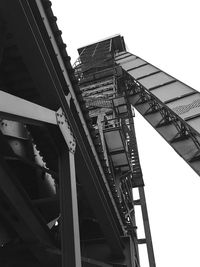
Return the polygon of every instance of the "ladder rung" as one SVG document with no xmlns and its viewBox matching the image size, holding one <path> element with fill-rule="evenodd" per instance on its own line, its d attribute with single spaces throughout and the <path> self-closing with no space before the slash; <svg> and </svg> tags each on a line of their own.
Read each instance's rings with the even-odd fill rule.
<svg viewBox="0 0 200 267">
<path fill-rule="evenodd" d="M 141 202 L 139 198 L 138 200 L 134 200 L 134 205 L 141 205 Z"/>
<path fill-rule="evenodd" d="M 140 244 L 146 244 L 146 239 L 144 238 L 142 239 L 137 239 L 139 245 Z"/>
</svg>

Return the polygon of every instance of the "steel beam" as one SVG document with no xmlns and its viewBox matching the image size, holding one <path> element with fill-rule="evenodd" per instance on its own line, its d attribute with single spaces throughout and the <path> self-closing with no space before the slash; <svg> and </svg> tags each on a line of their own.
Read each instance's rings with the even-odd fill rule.
<svg viewBox="0 0 200 267">
<path fill-rule="evenodd" d="M 144 187 L 140 187 L 138 188 L 139 192 L 140 199 L 142 214 L 144 226 L 145 235 L 146 239 L 145 240 L 147 247 L 149 261 L 150 267 L 156 267 L 155 259 L 154 255 L 153 246 L 151 235 L 149 220 L 148 215 L 147 209 L 145 196 Z"/>
<path fill-rule="evenodd" d="M 59 184 L 60 198 L 61 220 L 61 238 L 62 260 L 62 267 L 70 267 L 72 266 L 81 267 L 80 239 L 79 230 L 78 207 L 77 201 L 76 182 L 75 168 L 74 157 L 74 153 L 69 151 L 68 151 L 67 146 L 62 149 L 60 154 L 59 169 Z"/>
<path fill-rule="evenodd" d="M 41 97 L 40 102 L 47 107 L 54 110 L 62 107 L 67 119 L 76 138 L 79 149 L 85 167 L 85 175 L 87 179 L 81 175 L 80 181 L 84 188 L 84 191 L 91 195 L 87 198 L 94 203 L 92 196 L 95 195 L 99 204 L 99 209 L 94 211 L 99 221 L 106 221 L 105 237 L 107 238 L 109 243 L 113 243 L 117 249 L 113 252 L 123 257 L 123 249 L 120 236 L 120 230 L 122 234 L 123 225 L 118 211 L 114 201 L 107 182 L 101 165 L 93 144 L 88 130 L 84 120 L 82 112 L 76 99 L 75 93 L 68 75 L 66 67 L 59 48 L 55 40 L 54 34 L 49 23 L 40 1 L 37 1 L 38 7 L 34 1 L 16 1 L 12 2 L 13 8 L 11 9 L 7 1 L 3 0 L 0 4 L 8 22 L 8 26 L 13 29 L 25 62 Z M 72 99 L 70 108 L 65 98 L 64 91 L 68 93 L 70 88 Z M 85 180 L 89 182 L 92 189 L 90 194 L 86 185 Z M 16 26 L 15 20 L 18 22 Z"/>
<path fill-rule="evenodd" d="M 57 122 L 59 127 L 65 141 L 65 143 L 60 148 L 59 171 L 59 183 L 60 199 L 61 221 L 61 238 L 62 260 L 62 267 L 68 267 L 72 266 L 81 267 L 80 237 L 79 230 L 78 206 L 77 199 L 76 179 L 75 164 L 75 160 L 74 155 L 76 147 L 76 143 L 72 133 L 69 125 L 61 108 L 56 112 Z"/>
<path fill-rule="evenodd" d="M 21 121 L 30 124 L 35 124 L 37 125 L 43 123 L 47 123 L 55 125 L 57 125 L 56 116 L 55 111 L 46 108 L 31 102 L 2 91 L 0 91 L 0 117 L 9 119 Z"/>
</svg>

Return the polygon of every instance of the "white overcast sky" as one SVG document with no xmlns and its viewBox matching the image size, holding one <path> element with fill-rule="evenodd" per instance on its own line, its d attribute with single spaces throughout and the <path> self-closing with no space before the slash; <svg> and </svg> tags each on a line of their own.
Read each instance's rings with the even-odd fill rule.
<svg viewBox="0 0 200 267">
<path fill-rule="evenodd" d="M 93 0 L 52 0 L 54 13 L 58 18 L 58 24 L 63 33 L 63 38 L 67 45 L 68 54 L 72 57 L 72 64 L 78 56 L 76 52 L 77 48 L 111 35 L 118 34 L 123 35 L 129 51 L 139 56 L 196 89 L 200 91 L 200 28 L 199 1 L 192 0 L 188 1 L 182 0 L 126 0 L 122 1 L 106 0 L 97 1 Z M 136 131 L 145 184 L 146 195 L 152 233 L 156 262 L 158 267 L 200 267 L 200 261 L 200 179 L 187 164 L 183 161 L 154 129 L 150 126 L 137 113 L 136 122 Z M 141 259 L 142 267 L 148 267 L 147 263 Z"/>
</svg>

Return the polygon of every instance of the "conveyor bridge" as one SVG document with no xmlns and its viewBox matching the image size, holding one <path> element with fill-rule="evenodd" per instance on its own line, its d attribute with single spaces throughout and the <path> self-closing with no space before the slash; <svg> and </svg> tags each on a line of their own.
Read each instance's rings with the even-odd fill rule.
<svg viewBox="0 0 200 267">
<path fill-rule="evenodd" d="M 126 84 L 130 102 L 145 118 L 164 138 L 185 161 L 199 174 L 200 170 L 200 130 L 199 126 L 200 116 L 200 93 L 183 83 L 140 58 L 127 52 L 123 52 L 116 56 L 116 62 L 122 67 L 127 78 Z"/>
</svg>

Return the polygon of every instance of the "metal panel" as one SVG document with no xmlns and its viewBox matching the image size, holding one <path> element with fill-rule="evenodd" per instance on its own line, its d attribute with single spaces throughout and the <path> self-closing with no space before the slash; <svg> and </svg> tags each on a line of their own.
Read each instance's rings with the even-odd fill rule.
<svg viewBox="0 0 200 267">
<path fill-rule="evenodd" d="M 188 122 L 188 123 L 195 131 L 200 132 L 200 117 L 196 117 L 198 118 L 194 118 L 189 121 Z"/>
<path fill-rule="evenodd" d="M 121 61 L 117 62 L 126 70 L 127 70 L 138 67 L 146 63 L 144 60 L 137 58 L 130 61 L 130 60 L 131 59 L 127 58 L 126 62 L 125 62 L 121 64 Z"/>
<path fill-rule="evenodd" d="M 158 69 L 151 65 L 145 65 L 147 66 L 142 66 L 139 68 L 132 70 L 128 71 L 130 75 L 134 77 L 136 79 L 145 75 L 146 75 L 156 72 L 154 71 L 158 71 Z"/>
<path fill-rule="evenodd" d="M 198 93 L 180 99 L 174 100 L 174 101 L 167 104 L 168 107 L 174 112 L 182 118 L 185 119 L 191 116 L 193 116 L 200 113 L 200 94 Z M 190 89 L 192 90 L 191 87 Z"/>
<path fill-rule="evenodd" d="M 121 57 L 116 59 L 116 62 L 122 64 L 124 64 L 125 63 L 136 59 L 136 56 L 132 55 L 125 55 L 121 56 Z"/>
<path fill-rule="evenodd" d="M 173 80 L 173 79 L 175 79 L 170 76 L 162 72 L 158 73 L 156 73 L 148 77 L 143 78 L 139 81 L 144 87 L 148 89 L 153 87 L 156 86 L 160 85 Z M 146 66 L 142 68 L 148 67 Z M 138 70 L 139 72 L 139 69 Z"/>
<path fill-rule="evenodd" d="M 117 166 L 128 165 L 128 161 L 127 158 L 126 153 L 118 153 L 120 154 L 112 155 L 111 156 L 114 166 Z"/>
<path fill-rule="evenodd" d="M 162 86 L 158 88 L 153 90 L 152 93 L 154 95 L 158 98 L 163 102 L 164 102 L 177 97 L 181 97 L 183 95 L 188 93 L 193 92 L 193 89 L 189 87 L 178 81 L 177 82 L 163 86 L 161 85 Z"/>
<path fill-rule="evenodd" d="M 121 106 L 120 105 L 117 109 L 119 114 L 122 114 L 127 112 L 127 106 L 125 105 Z"/>
<path fill-rule="evenodd" d="M 111 152 L 120 150 L 124 150 L 124 148 L 123 144 L 119 130 L 114 130 L 116 131 L 111 130 L 113 131 L 105 132 L 105 137 L 109 152 L 111 153 Z"/>
<path fill-rule="evenodd" d="M 125 172 L 130 170 L 130 166 L 122 166 L 124 167 L 120 167 L 120 168 L 122 172 Z"/>
</svg>

